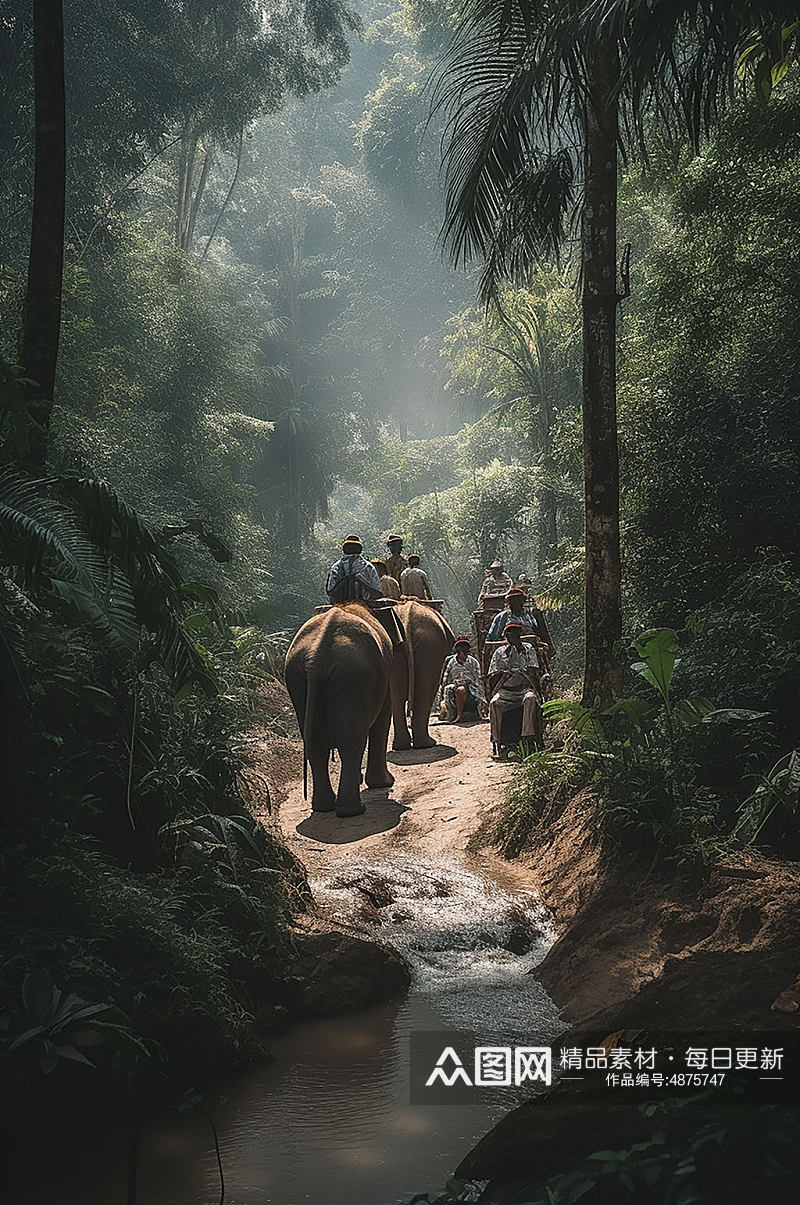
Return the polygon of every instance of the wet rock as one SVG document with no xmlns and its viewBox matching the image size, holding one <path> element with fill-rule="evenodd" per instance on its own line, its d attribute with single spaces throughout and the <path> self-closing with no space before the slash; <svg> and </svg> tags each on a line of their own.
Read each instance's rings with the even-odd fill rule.
<svg viewBox="0 0 800 1205">
<path fill-rule="evenodd" d="M 321 1016 L 360 1011 L 404 993 L 410 985 L 411 975 L 405 960 L 394 950 L 381 944 L 343 933 L 328 931 L 298 935 L 299 954 L 295 969 L 299 984 L 296 1008 L 301 1015 Z"/>
<path fill-rule="evenodd" d="M 513 926 L 501 944 L 501 948 L 513 954 L 520 956 L 528 953 L 533 949 L 540 937 L 540 933 L 524 921 L 520 921 Z"/>
</svg>

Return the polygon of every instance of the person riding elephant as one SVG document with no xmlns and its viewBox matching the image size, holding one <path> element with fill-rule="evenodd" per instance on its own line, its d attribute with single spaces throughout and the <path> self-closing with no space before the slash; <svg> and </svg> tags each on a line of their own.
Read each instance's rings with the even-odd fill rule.
<svg viewBox="0 0 800 1205">
<path fill-rule="evenodd" d="M 392 716 L 394 729 L 393 750 L 433 747 L 437 743 L 430 735 L 428 726 L 434 700 L 438 691 L 445 658 L 453 649 L 455 635 L 445 620 L 437 611 L 423 603 L 407 599 L 395 605 L 395 611 L 405 630 L 405 657 L 402 649 L 396 650 L 391 682 Z M 407 702 L 411 715 L 411 731 L 409 731 L 406 715 Z"/>
<path fill-rule="evenodd" d="M 346 537 L 342 545 L 343 555 L 332 565 L 327 577 L 325 586 L 330 602 L 334 604 L 357 600 L 374 601 L 382 596 L 383 590 L 378 573 L 373 563 L 364 558 L 362 542 L 357 535 L 351 534 Z"/>
<path fill-rule="evenodd" d="M 372 563 L 375 567 L 379 577 L 382 589 L 383 597 L 387 599 L 399 600 L 401 596 L 401 592 L 399 582 L 388 573 L 388 567 L 385 559 L 377 558 L 373 558 Z"/>
<path fill-rule="evenodd" d="M 394 780 L 387 767 L 386 756 L 391 710 L 390 680 L 393 662 L 392 641 L 382 625 L 363 603 L 354 602 L 337 606 L 311 617 L 297 632 L 286 655 L 285 680 L 303 737 L 304 761 L 310 763 L 313 783 L 312 810 L 320 813 L 334 811 L 341 817 L 360 815 L 365 809 L 360 799 L 361 763 L 368 744 L 365 784 L 369 787 L 390 787 Z M 338 749 L 341 767 L 338 791 L 334 796 L 328 771 L 330 750 Z"/>
<path fill-rule="evenodd" d="M 386 544 L 389 551 L 389 555 L 386 559 L 388 574 L 400 582 L 401 576 L 404 569 L 407 568 L 408 562 L 402 551 L 404 542 L 402 537 L 396 534 L 390 534 L 387 538 Z"/>
</svg>

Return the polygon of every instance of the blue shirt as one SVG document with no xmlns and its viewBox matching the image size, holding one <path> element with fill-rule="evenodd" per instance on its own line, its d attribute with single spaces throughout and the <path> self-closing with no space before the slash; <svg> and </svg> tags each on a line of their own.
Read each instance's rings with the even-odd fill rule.
<svg viewBox="0 0 800 1205">
<path fill-rule="evenodd" d="M 507 608 L 495 616 L 487 634 L 487 640 L 496 641 L 501 639 L 506 625 L 512 617 L 511 609 Z M 541 629 L 534 612 L 531 608 L 524 607 L 520 615 L 513 617 L 523 624 L 523 630 L 545 639 L 545 634 Z"/>
</svg>

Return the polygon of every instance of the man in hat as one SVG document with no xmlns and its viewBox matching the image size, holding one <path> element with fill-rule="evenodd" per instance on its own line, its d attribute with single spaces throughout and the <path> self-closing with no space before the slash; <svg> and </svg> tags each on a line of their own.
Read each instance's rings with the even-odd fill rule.
<svg viewBox="0 0 800 1205">
<path fill-rule="evenodd" d="M 401 596 L 401 592 L 399 583 L 395 578 L 388 574 L 388 568 L 385 559 L 373 558 L 372 563 L 375 567 L 379 575 L 384 598 L 399 600 Z"/>
<path fill-rule="evenodd" d="M 524 633 L 536 635 L 547 645 L 550 657 L 554 656 L 554 647 L 543 612 L 529 600 L 524 590 L 518 586 L 514 586 L 505 594 L 506 608 L 496 615 L 489 628 L 486 639 L 493 642 L 502 639 L 507 623 L 511 620 L 518 620 L 522 625 Z"/>
<path fill-rule="evenodd" d="M 390 554 L 386 561 L 388 574 L 399 582 L 403 571 L 407 566 L 407 560 L 402 554 L 403 542 L 403 538 L 395 534 L 391 534 L 387 539 L 387 547 L 389 548 Z"/>
<path fill-rule="evenodd" d="M 402 595 L 408 597 L 414 597 L 425 600 L 429 600 L 433 598 L 429 580 L 426 573 L 420 567 L 420 558 L 418 554 L 410 554 L 408 558 L 408 567 L 401 572 L 400 585 Z"/>
<path fill-rule="evenodd" d="M 454 651 L 445 664 L 442 677 L 442 690 L 443 694 L 440 715 L 442 721 L 458 723 L 461 719 L 465 709 L 476 711 L 480 718 L 485 719 L 488 711 L 483 688 L 478 660 L 471 653 L 470 641 L 465 637 L 459 637 L 454 644 Z"/>
<path fill-rule="evenodd" d="M 343 555 L 330 569 L 325 588 L 331 603 L 340 603 L 358 600 L 369 602 L 382 597 L 383 591 L 378 573 L 374 565 L 363 557 L 363 544 L 357 535 L 348 535 L 343 544 Z"/>
<path fill-rule="evenodd" d="M 490 662 L 488 675 L 490 695 L 489 711 L 492 740 L 498 747 L 501 743 L 502 716 L 506 711 L 522 708 L 522 738 L 540 740 L 542 731 L 541 708 L 538 678 L 539 659 L 535 650 L 522 642 L 522 623 L 513 617 L 506 623 L 504 633 L 507 643 L 495 651 Z"/>
<path fill-rule="evenodd" d="M 491 594 L 505 594 L 507 590 L 513 586 L 512 578 L 504 570 L 503 562 L 495 560 L 489 567 L 487 575 L 484 579 L 478 598 L 480 604 L 484 597 Z"/>
</svg>

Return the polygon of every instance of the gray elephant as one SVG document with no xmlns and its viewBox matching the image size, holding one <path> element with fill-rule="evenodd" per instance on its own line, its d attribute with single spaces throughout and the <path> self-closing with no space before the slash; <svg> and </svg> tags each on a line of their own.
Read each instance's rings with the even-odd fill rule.
<svg viewBox="0 0 800 1205">
<path fill-rule="evenodd" d="M 361 767 L 364 751 L 368 744 L 366 783 L 367 787 L 390 787 L 394 780 L 387 767 L 386 755 L 391 709 L 389 684 L 392 667 L 392 643 L 384 628 L 363 604 L 356 602 L 333 608 L 308 620 L 299 630 L 286 654 L 285 679 L 304 740 L 304 755 L 311 767 L 313 783 L 312 810 L 320 812 L 336 811 L 339 816 L 355 816 L 365 811 L 360 799 Z M 338 793 L 334 796 L 328 769 L 330 750 L 338 749 L 341 765 Z"/>
<path fill-rule="evenodd" d="M 394 730 L 393 749 L 424 748 L 433 747 L 437 742 L 430 736 L 428 724 L 435 697 L 439 687 L 445 658 L 452 650 L 456 636 L 445 620 L 434 608 L 418 602 L 406 601 L 397 604 L 395 611 L 405 630 L 405 657 L 402 648 L 396 650 L 391 679 L 391 699 Z M 406 720 L 406 705 L 408 701 L 411 714 L 411 733 Z"/>
</svg>

